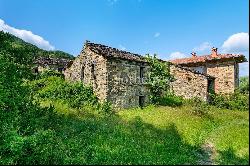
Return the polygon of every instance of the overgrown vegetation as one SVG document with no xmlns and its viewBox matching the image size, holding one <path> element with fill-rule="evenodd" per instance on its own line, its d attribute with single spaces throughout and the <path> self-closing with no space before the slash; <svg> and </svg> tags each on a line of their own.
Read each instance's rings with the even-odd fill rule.
<svg viewBox="0 0 250 166">
<path fill-rule="evenodd" d="M 249 76 L 243 76 L 245 77 L 240 77 L 240 82 L 239 91 L 242 93 L 246 93 L 244 94 L 249 93 Z"/>
<path fill-rule="evenodd" d="M 29 68 L 33 58 L 31 52 L 15 47 L 10 47 L 11 43 L 7 44 L 8 50 L 4 49 L 0 50 L 0 164 L 18 164 L 22 165 L 37 164 L 133 164 L 197 164 L 201 160 L 207 160 L 201 145 L 208 143 L 214 145 L 216 149 L 215 160 L 216 164 L 249 164 L 249 111 L 230 110 L 206 104 L 196 99 L 186 101 L 172 94 L 168 93 L 157 101 L 163 105 L 170 105 L 175 107 L 161 106 L 149 106 L 143 109 L 139 108 L 121 111 L 112 115 L 110 103 L 100 103 L 94 94 L 92 88 L 79 83 L 71 83 L 64 80 L 62 76 L 57 72 L 48 71 L 40 75 L 34 76 Z M 162 78 L 166 77 L 164 73 Z"/>
<path fill-rule="evenodd" d="M 57 72 L 50 71 L 49 74 L 43 74 L 42 72 L 42 79 L 37 80 L 25 83 L 30 86 L 30 88 L 35 95 L 33 95 L 37 98 L 42 99 L 57 100 L 61 100 L 68 105 L 73 108 L 79 108 L 90 107 L 94 110 L 100 111 L 98 112 L 101 113 L 111 113 L 111 106 L 109 103 L 103 102 L 105 103 L 100 103 L 97 98 L 94 94 L 92 87 L 88 86 L 86 86 L 80 82 L 74 82 L 74 83 L 66 81 L 61 77 L 57 77 Z"/>
<path fill-rule="evenodd" d="M 28 43 L 19 38 L 18 38 L 11 34 L 0 31 L 0 49 L 2 53 L 3 51 L 6 53 L 7 53 L 14 58 L 18 59 L 18 62 L 27 63 L 31 65 L 32 64 L 31 61 L 38 57 L 46 57 L 57 58 L 74 59 L 74 56 L 69 54 L 62 51 L 46 51 L 39 48 L 38 47 Z M 28 60 L 29 58 L 29 62 Z"/>
<path fill-rule="evenodd" d="M 146 57 L 150 67 L 150 70 L 148 76 L 148 84 L 147 84 L 149 88 L 151 93 L 150 98 L 151 102 L 155 104 L 160 104 L 160 101 L 161 103 L 163 99 L 162 98 L 166 93 L 170 93 L 169 92 L 170 85 L 169 87 L 170 82 L 173 78 L 174 77 L 170 74 L 170 70 L 169 63 L 163 62 L 160 61 L 155 54 L 152 56 L 148 54 L 147 53 Z"/>
<path fill-rule="evenodd" d="M 26 86 L 22 85 L 24 79 L 28 79 L 32 78 L 32 74 L 26 64 L 29 60 L 29 56 L 17 57 L 19 54 L 11 54 L 1 51 L 0 54 L 0 124 L 0 164 L 17 164 L 34 163 L 38 160 L 41 164 L 42 157 L 45 161 L 45 163 L 49 163 L 49 160 L 54 159 L 49 148 L 52 148 L 54 145 L 50 147 L 51 144 L 45 144 L 52 141 L 48 139 L 53 139 L 50 135 L 54 133 L 53 128 L 57 126 L 52 125 L 54 120 L 57 124 L 59 118 L 56 115 L 53 108 L 49 107 L 45 108 L 41 108 L 38 104 L 33 102 L 33 99 L 29 90 Z M 46 143 L 43 141 L 46 140 Z"/>
<path fill-rule="evenodd" d="M 159 99 L 159 105 L 166 106 L 171 106 L 173 107 L 180 106 L 184 103 L 184 99 L 182 97 L 178 96 L 174 95 L 176 94 L 171 93 L 167 93 L 167 94 L 160 98 Z"/>
<path fill-rule="evenodd" d="M 219 94 L 211 94 L 211 100 L 210 104 L 211 104 L 217 107 L 218 108 L 223 108 L 227 109 L 234 110 L 248 111 L 249 109 L 249 93 L 246 93 L 246 91 L 242 92 L 239 91 L 241 90 L 236 90 L 235 93 L 227 95 Z"/>
</svg>

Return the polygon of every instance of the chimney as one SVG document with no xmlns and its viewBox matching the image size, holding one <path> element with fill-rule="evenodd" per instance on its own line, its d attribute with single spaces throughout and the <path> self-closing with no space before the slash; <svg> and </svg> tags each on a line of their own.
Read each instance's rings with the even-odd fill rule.
<svg viewBox="0 0 250 166">
<path fill-rule="evenodd" d="M 86 40 L 84 44 L 83 51 L 87 46 L 87 44 L 91 42 L 88 40 Z"/>
<path fill-rule="evenodd" d="M 217 52 L 218 48 L 212 47 L 211 52 L 211 56 L 214 57 L 218 57 L 218 56 Z"/>
<path fill-rule="evenodd" d="M 191 53 L 192 57 L 197 57 L 196 52 L 193 52 Z"/>
</svg>

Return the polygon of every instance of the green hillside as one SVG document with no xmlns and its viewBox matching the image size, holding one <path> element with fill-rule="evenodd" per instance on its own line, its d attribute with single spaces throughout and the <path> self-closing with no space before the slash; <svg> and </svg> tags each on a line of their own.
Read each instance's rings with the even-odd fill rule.
<svg viewBox="0 0 250 166">
<path fill-rule="evenodd" d="M 54 51 L 48 51 L 41 49 L 34 45 L 26 42 L 19 38 L 11 34 L 0 31 L 0 52 L 8 53 L 9 54 L 14 56 L 12 57 L 23 59 L 24 57 L 30 59 L 28 60 L 33 60 L 34 58 L 41 57 L 61 58 L 70 59 L 74 59 L 74 56 L 70 54 L 58 50 Z M 18 57 L 17 57 L 13 55 L 17 55 L 18 53 Z"/>
</svg>

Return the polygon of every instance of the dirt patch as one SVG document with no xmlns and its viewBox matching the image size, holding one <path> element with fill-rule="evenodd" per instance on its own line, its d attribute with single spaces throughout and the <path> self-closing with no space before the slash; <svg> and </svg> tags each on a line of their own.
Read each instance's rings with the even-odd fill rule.
<svg viewBox="0 0 250 166">
<path fill-rule="evenodd" d="M 215 157 L 217 153 L 213 144 L 211 143 L 206 143 L 201 146 L 203 152 L 198 154 L 197 154 L 200 159 L 199 159 L 197 164 L 200 165 L 216 165 L 215 161 Z"/>
</svg>

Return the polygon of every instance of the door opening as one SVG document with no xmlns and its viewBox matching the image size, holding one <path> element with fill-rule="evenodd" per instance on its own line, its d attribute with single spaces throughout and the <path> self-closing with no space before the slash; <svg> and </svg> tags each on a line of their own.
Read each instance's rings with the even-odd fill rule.
<svg viewBox="0 0 250 166">
<path fill-rule="evenodd" d="M 139 106 L 142 107 L 144 106 L 145 98 L 145 96 L 139 96 Z"/>
<path fill-rule="evenodd" d="M 210 93 L 214 93 L 214 80 L 210 79 L 208 81 L 208 85 L 207 92 Z"/>
</svg>

